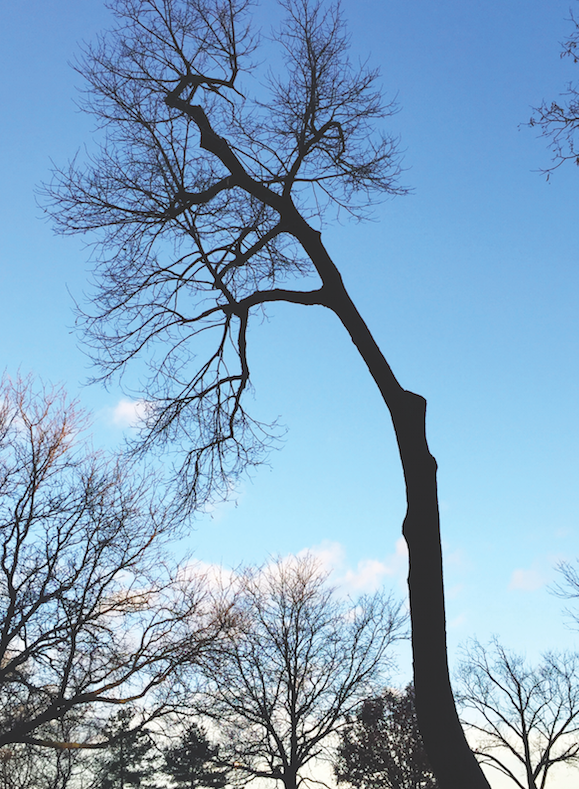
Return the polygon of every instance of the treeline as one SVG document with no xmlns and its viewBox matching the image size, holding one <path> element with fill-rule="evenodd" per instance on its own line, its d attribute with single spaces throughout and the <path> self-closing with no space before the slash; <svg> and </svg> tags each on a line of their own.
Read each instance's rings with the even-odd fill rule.
<svg viewBox="0 0 579 789">
<path fill-rule="evenodd" d="M 5 787 L 43 786 L 64 787 L 73 776 L 90 785 L 92 771 L 99 787 L 145 782 L 146 768 L 130 765 L 127 754 L 146 754 L 148 741 L 167 756 L 165 743 L 181 730 L 191 733 L 191 718 L 205 720 L 220 732 L 220 760 L 244 781 L 258 777 L 281 780 L 288 789 L 297 788 L 302 770 L 321 755 L 330 735 L 392 668 L 391 645 L 406 635 L 407 619 L 402 604 L 381 593 L 351 601 L 337 597 L 312 556 L 274 561 L 262 568 L 242 568 L 228 577 L 202 574 L 191 561 L 175 566 L 167 542 L 179 533 L 180 514 L 163 503 L 163 491 L 150 473 L 139 476 L 134 465 L 95 452 L 81 432 L 87 421 L 61 390 L 34 391 L 31 382 L 4 380 L 0 394 L 0 677 L 0 753 Z"/>
<path fill-rule="evenodd" d="M 338 595 L 313 557 L 305 555 L 226 573 L 202 573 L 193 562 L 174 563 L 168 542 L 179 534 L 180 515 L 163 503 L 163 491 L 152 474 L 138 475 L 133 465 L 94 451 L 86 437 L 87 420 L 59 389 L 34 390 L 31 380 L 13 382 L 5 378 L 0 397 L 0 789 L 91 789 L 244 786 L 256 779 L 280 783 L 287 789 L 332 779 L 362 789 L 428 789 L 438 786 L 421 743 L 412 685 L 401 691 L 390 687 L 394 674 L 393 644 L 408 635 L 404 605 L 381 592 L 351 600 Z M 531 667 L 496 641 L 487 648 L 475 642 L 466 647 L 456 679 L 456 695 L 472 747 L 481 762 L 497 769 L 523 789 L 544 788 L 556 765 L 577 763 L 579 753 L 579 657 L 549 652 L 538 666 Z M 564 565 L 561 595 L 578 596 L 579 577 L 572 567 Z"/>
</svg>

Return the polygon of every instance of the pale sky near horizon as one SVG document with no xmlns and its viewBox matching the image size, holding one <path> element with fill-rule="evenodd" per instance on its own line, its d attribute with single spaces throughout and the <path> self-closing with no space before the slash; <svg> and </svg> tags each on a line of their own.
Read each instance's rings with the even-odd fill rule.
<svg viewBox="0 0 579 789">
<path fill-rule="evenodd" d="M 559 57 L 560 43 L 571 30 L 568 0 L 437 0 L 343 1 L 355 52 L 380 67 L 387 96 L 397 96 L 401 110 L 386 126 L 400 138 L 410 195 L 388 201 L 376 210 L 374 222 L 327 227 L 323 237 L 354 299 L 403 386 L 426 396 L 429 445 L 438 462 L 451 666 L 459 644 L 471 636 L 485 642 L 495 633 L 508 648 L 525 652 L 533 662 L 544 649 L 578 649 L 577 633 L 563 613 L 565 603 L 550 593 L 557 562 L 579 558 L 579 309 L 579 249 L 576 241 L 579 167 L 562 166 L 548 183 L 537 171 L 551 162 L 547 146 L 526 123 L 541 99 L 555 100 L 569 81 L 579 82 L 579 66 Z M 264 562 L 269 555 L 314 550 L 352 594 L 384 586 L 404 594 L 407 561 L 400 530 L 404 511 L 402 474 L 389 417 L 364 367 L 337 321 L 320 309 L 278 305 L 268 311 L 271 320 L 254 326 L 249 350 L 255 388 L 253 416 L 266 420 L 277 417 L 289 428 L 283 448 L 270 456 L 270 464 L 241 483 L 237 504 L 222 505 L 198 521 L 188 544 L 200 561 L 228 565 Z M 90 141 L 91 121 L 77 112 L 73 100 L 80 79 L 68 65 L 82 39 L 88 40 L 109 21 L 108 11 L 96 0 L 24 0 L 4 5 L 0 19 L 1 98 L 0 329 L 3 368 L 13 375 L 19 369 L 65 385 L 95 416 L 95 442 L 116 445 L 135 412 L 134 400 L 114 385 L 109 391 L 80 385 L 90 371 L 73 331 L 72 295 L 81 300 L 90 267 L 81 239 L 55 238 L 34 202 L 33 188 L 49 176 L 50 158 L 61 164 Z M 410 668 L 406 652 L 401 659 L 401 682 L 408 680 Z M 268 23 L 272 2 L 254 13 Z"/>
</svg>

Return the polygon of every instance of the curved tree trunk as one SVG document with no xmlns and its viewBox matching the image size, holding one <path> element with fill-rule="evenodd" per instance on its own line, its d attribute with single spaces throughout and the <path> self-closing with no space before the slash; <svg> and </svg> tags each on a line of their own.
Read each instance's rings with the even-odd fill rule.
<svg viewBox="0 0 579 789">
<path fill-rule="evenodd" d="M 459 721 L 450 683 L 447 659 L 442 559 L 436 475 L 437 465 L 428 448 L 425 431 L 426 400 L 421 396 L 402 389 L 369 330 L 349 296 L 339 273 L 322 244 L 319 233 L 302 225 L 298 236 L 314 262 L 323 282 L 321 301 L 338 316 L 367 365 L 391 414 L 396 435 L 405 478 L 407 506 L 403 529 L 409 552 L 409 574 L 408 579 L 411 619 L 414 680 L 418 721 L 428 757 L 442 789 L 491 789 L 469 746 Z"/>
<path fill-rule="evenodd" d="M 426 401 L 420 396 L 402 389 L 372 335 L 346 291 L 340 274 L 321 241 L 321 234 L 310 226 L 295 207 L 290 195 L 281 195 L 253 179 L 246 171 L 227 141 L 215 133 L 202 107 L 178 98 L 190 79 L 187 75 L 166 98 L 167 105 L 181 110 L 195 122 L 201 135 L 201 147 L 217 156 L 230 173 L 235 185 L 276 210 L 280 217 L 280 231 L 292 234 L 303 247 L 316 269 L 323 284 L 319 291 L 297 292 L 276 290 L 257 293 L 237 304 L 237 309 L 246 311 L 253 305 L 270 300 L 285 300 L 295 303 L 324 305 L 338 316 L 364 360 L 390 412 L 397 438 L 406 484 L 407 510 L 402 530 L 409 549 L 409 585 L 415 693 L 418 722 L 429 759 L 442 789 L 491 789 L 468 744 L 459 721 L 450 685 L 447 660 L 441 548 L 436 478 L 436 462 L 428 450 L 425 433 Z"/>
</svg>

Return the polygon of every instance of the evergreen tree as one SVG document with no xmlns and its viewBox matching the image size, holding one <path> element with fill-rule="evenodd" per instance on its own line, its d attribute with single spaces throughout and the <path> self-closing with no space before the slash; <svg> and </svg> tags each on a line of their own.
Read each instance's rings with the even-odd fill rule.
<svg viewBox="0 0 579 789">
<path fill-rule="evenodd" d="M 380 697 L 366 699 L 362 704 L 355 718 L 343 729 L 334 768 L 338 783 L 346 783 L 359 789 L 437 789 L 438 785 L 427 757 L 419 730 L 415 707 L 414 687 L 409 684 L 403 693 L 387 689 Z"/>
<path fill-rule="evenodd" d="M 165 763 L 164 772 L 169 775 L 178 789 L 195 789 L 202 786 L 206 789 L 221 789 L 227 782 L 227 772 L 217 768 L 216 762 L 220 746 L 212 746 L 203 727 L 193 723 L 185 732 L 179 744 L 165 751 Z"/>
<path fill-rule="evenodd" d="M 154 746 L 149 733 L 141 728 L 130 728 L 134 713 L 129 709 L 123 709 L 113 718 L 107 728 L 107 733 L 111 741 L 110 747 L 103 753 L 95 770 L 96 776 L 93 786 L 97 789 L 128 789 L 132 787 L 138 787 L 150 786 L 146 779 L 151 777 L 154 769 L 150 752 Z"/>
</svg>

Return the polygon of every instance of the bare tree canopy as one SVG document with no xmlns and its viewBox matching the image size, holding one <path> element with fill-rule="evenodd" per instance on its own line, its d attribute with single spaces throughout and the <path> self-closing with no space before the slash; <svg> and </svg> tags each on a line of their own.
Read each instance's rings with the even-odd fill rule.
<svg viewBox="0 0 579 789">
<path fill-rule="evenodd" d="M 265 73 L 258 66 L 260 40 L 249 0 L 111 0 L 116 25 L 85 50 L 77 69 L 85 80 L 84 109 L 95 116 L 102 142 L 91 158 L 54 171 L 52 183 L 45 188 L 45 202 L 59 232 L 93 234 L 96 294 L 81 320 L 104 379 L 121 373 L 137 358 L 149 364 L 149 374 L 141 392 L 150 405 L 136 451 L 165 448 L 174 453 L 182 506 L 194 508 L 231 491 L 232 483 L 247 466 L 260 462 L 273 432 L 246 414 L 243 397 L 251 382 L 247 348 L 249 319 L 273 301 L 325 306 L 338 317 L 365 362 L 392 416 L 406 482 L 408 508 L 403 528 L 410 555 L 409 581 L 417 713 L 429 758 L 443 789 L 469 785 L 474 789 L 489 788 L 468 746 L 458 719 L 448 674 L 441 552 L 435 460 L 429 451 L 425 433 L 426 399 L 402 388 L 345 288 L 342 277 L 321 239 L 322 220 L 332 210 L 362 217 L 374 200 L 406 191 L 398 184 L 400 167 L 394 138 L 377 130 L 380 122 L 396 108 L 382 101 L 376 70 L 350 63 L 347 37 L 338 3 L 315 0 L 280 0 L 284 20 L 273 38 L 282 64 Z"/>
<path fill-rule="evenodd" d="M 558 564 L 557 569 L 563 579 L 552 587 L 552 591 L 555 595 L 564 599 L 576 600 L 579 599 L 579 571 L 569 562 L 562 561 Z M 579 625 L 579 612 L 574 608 L 569 608 L 564 611 L 568 615 Z"/>
<path fill-rule="evenodd" d="M 283 4 L 288 18 L 277 37 L 287 66 L 283 79 L 270 72 L 257 100 L 246 97 L 247 87 L 256 88 L 251 61 L 257 42 L 248 25 L 252 4 L 244 0 L 189 1 L 121 0 L 112 4 L 118 25 L 85 52 L 78 69 L 89 83 L 82 104 L 104 130 L 104 142 L 90 161 L 55 172 L 52 185 L 53 215 L 61 233 L 98 231 L 98 294 L 84 324 L 105 378 L 120 371 L 137 355 L 146 357 L 152 373 L 144 394 L 151 403 L 143 445 L 181 444 L 186 456 L 180 472 L 185 492 L 197 505 L 230 488 L 230 479 L 260 458 L 269 431 L 246 415 L 241 398 L 250 381 L 246 344 L 250 309 L 273 299 L 322 304 L 326 300 L 318 289 L 303 293 L 280 290 L 279 285 L 315 272 L 310 256 L 295 243 L 296 223 L 307 229 L 306 217 L 320 218 L 320 202 L 355 213 L 367 205 L 370 196 L 397 192 L 398 166 L 393 139 L 373 134 L 371 123 L 393 110 L 381 102 L 376 71 L 353 67 L 347 58 L 348 42 L 338 7 L 293 0 Z"/>
<path fill-rule="evenodd" d="M 309 780 L 304 770 L 312 760 L 327 757 L 330 737 L 343 725 L 346 717 L 392 666 L 389 646 L 404 635 L 406 619 L 399 605 L 380 593 L 354 601 L 341 601 L 327 584 L 327 575 L 310 555 L 290 560 L 280 560 L 264 568 L 245 570 L 215 598 L 217 610 L 224 609 L 223 600 L 232 600 L 231 608 L 227 607 L 230 624 L 212 649 L 207 651 L 201 665 L 206 685 L 204 694 L 195 705 L 195 711 L 209 719 L 221 734 L 220 759 L 235 769 L 231 779 L 244 785 L 256 778 L 267 778 L 283 782 L 285 789 L 294 789 Z"/>
<path fill-rule="evenodd" d="M 203 593 L 199 583 L 178 584 L 164 566 L 162 548 L 163 534 L 171 528 L 165 508 L 155 500 L 152 478 L 139 478 L 126 464 L 108 461 L 80 440 L 85 420 L 74 405 L 67 403 L 62 390 L 48 389 L 35 394 L 29 381 L 13 383 L 5 378 L 0 391 L 0 746 L 16 742 L 65 748 L 93 745 L 92 724 L 82 713 L 87 707 L 106 716 L 106 710 L 133 699 L 151 698 L 150 718 L 172 709 L 163 687 L 168 675 L 183 660 L 192 661 L 215 631 L 202 611 Z M 70 742 L 71 727 L 82 740 Z"/>
<path fill-rule="evenodd" d="M 552 172 L 568 160 L 579 166 L 579 151 L 576 146 L 576 134 L 579 129 L 579 87 L 571 82 L 559 101 L 543 102 L 536 109 L 528 124 L 533 127 L 537 126 L 541 131 L 541 136 L 547 137 L 553 156 L 553 165 L 543 171 L 549 177 Z M 571 10 L 570 19 L 575 28 L 569 36 L 562 44 L 561 57 L 570 57 L 576 65 L 579 61 L 579 22 Z"/>
<path fill-rule="evenodd" d="M 84 754 L 78 751 L 49 749 L 22 743 L 11 743 L 0 748 L 0 789 L 70 789 L 79 785 L 76 781 L 79 773 L 86 765 L 79 765 Z"/>
<path fill-rule="evenodd" d="M 523 657 L 509 652 L 494 639 L 491 649 L 487 650 L 479 642 L 472 642 L 459 669 L 459 690 L 457 699 L 465 714 L 465 723 L 474 734 L 475 750 L 482 762 L 491 766 L 510 778 L 519 789 L 540 789 L 552 785 L 550 771 L 559 764 L 579 764 L 579 656 L 575 654 L 547 652 L 539 665 L 529 668 Z"/>
</svg>

